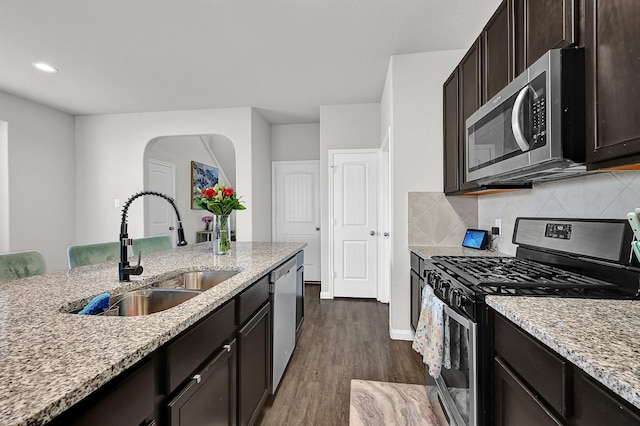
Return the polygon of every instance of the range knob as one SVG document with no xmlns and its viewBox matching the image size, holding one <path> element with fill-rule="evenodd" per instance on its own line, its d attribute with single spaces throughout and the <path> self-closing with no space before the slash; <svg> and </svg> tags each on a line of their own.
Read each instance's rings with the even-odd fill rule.
<svg viewBox="0 0 640 426">
<path fill-rule="evenodd" d="M 441 287 L 440 289 L 442 293 L 442 298 L 446 300 L 449 298 L 449 294 L 450 288 L 451 286 L 449 282 L 444 280 L 441 280 Z"/>
</svg>

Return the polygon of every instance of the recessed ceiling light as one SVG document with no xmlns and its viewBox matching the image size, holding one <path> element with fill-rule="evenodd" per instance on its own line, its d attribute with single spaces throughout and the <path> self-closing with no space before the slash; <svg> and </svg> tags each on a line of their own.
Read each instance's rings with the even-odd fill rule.
<svg viewBox="0 0 640 426">
<path fill-rule="evenodd" d="M 58 69 L 46 63 L 41 62 L 37 62 L 32 64 L 35 68 L 44 72 L 51 73 L 57 73 Z"/>
</svg>

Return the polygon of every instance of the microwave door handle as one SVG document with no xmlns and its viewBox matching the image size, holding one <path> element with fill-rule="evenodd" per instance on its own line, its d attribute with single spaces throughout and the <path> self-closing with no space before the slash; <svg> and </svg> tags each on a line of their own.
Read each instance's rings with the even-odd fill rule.
<svg viewBox="0 0 640 426">
<path fill-rule="evenodd" d="M 521 114 L 523 105 L 526 98 L 529 90 L 529 86 L 528 85 L 521 90 L 516 98 L 513 108 L 511 118 L 511 125 L 515 140 L 518 145 L 523 152 L 527 152 L 530 148 L 521 127 L 519 117 Z"/>
</svg>

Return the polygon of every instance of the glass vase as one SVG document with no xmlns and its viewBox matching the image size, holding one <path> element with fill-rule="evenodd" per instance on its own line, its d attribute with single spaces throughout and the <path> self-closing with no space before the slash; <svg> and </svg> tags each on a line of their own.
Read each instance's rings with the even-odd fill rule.
<svg viewBox="0 0 640 426">
<path fill-rule="evenodd" d="M 214 218 L 215 225 L 213 239 L 213 250 L 214 254 L 222 255 L 229 254 L 231 247 L 231 236 L 230 215 L 216 215 Z"/>
</svg>

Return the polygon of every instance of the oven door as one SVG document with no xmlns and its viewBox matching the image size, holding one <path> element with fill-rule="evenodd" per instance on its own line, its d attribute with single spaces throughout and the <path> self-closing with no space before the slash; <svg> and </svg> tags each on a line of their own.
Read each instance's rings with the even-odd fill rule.
<svg viewBox="0 0 640 426">
<path fill-rule="evenodd" d="M 439 377 L 435 379 L 438 395 L 438 400 L 450 425 L 461 426 L 478 426 L 477 379 L 477 324 L 466 317 L 455 311 L 445 304 L 444 308 L 445 318 L 448 325 L 451 369 L 443 368 Z"/>
</svg>

